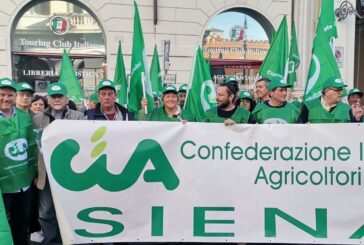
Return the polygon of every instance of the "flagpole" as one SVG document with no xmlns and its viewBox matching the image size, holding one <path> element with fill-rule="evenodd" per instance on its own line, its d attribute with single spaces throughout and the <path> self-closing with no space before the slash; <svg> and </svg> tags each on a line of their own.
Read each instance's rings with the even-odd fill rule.
<svg viewBox="0 0 364 245">
<path fill-rule="evenodd" d="M 141 80 L 142 84 L 143 98 L 146 99 L 146 94 L 145 85 L 145 81 L 144 72 L 141 72 Z M 144 109 L 146 115 L 147 113 L 148 115 L 147 105 Z"/>
</svg>

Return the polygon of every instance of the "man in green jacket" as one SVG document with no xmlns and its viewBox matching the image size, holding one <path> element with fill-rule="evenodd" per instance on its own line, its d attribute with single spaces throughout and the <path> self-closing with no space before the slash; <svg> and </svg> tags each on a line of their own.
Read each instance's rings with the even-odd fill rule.
<svg viewBox="0 0 364 245">
<path fill-rule="evenodd" d="M 217 103 L 217 107 L 212 108 L 205 112 L 205 116 L 204 121 L 207 122 L 216 122 L 220 123 L 223 122 L 227 126 L 231 125 L 236 124 L 248 123 L 250 118 L 250 112 L 243 108 L 235 105 L 234 101 L 237 93 L 235 86 L 231 83 L 224 83 L 219 85 L 217 89 L 216 97 Z"/>
<path fill-rule="evenodd" d="M 355 122 L 359 122 L 363 115 L 363 110 L 360 111 L 355 108 L 351 108 L 348 104 L 341 102 L 343 88 L 344 90 L 345 86 L 341 78 L 329 77 L 324 83 L 322 89 L 322 96 L 304 103 L 302 110 L 301 118 L 301 122 L 304 123 L 310 122 L 311 123 L 338 123 Z M 350 118 L 351 114 L 354 115 L 352 119 Z"/>
<path fill-rule="evenodd" d="M 22 245 L 27 244 L 27 234 L 30 217 L 31 199 L 32 195 L 30 187 L 36 175 L 37 149 L 31 116 L 26 112 L 15 107 L 16 95 L 16 87 L 14 82 L 8 78 L 2 78 L 0 81 L 0 148 L 3 149 L 0 153 L 0 185 L 6 213 L 9 221 L 11 231 L 15 245 Z"/>
<path fill-rule="evenodd" d="M 286 83 L 277 78 L 271 80 L 268 86 L 269 94 L 269 100 L 258 104 L 252 113 L 255 120 L 258 124 L 279 124 L 296 123 L 298 120 L 300 114 L 300 110 L 295 106 L 287 102 L 287 88 L 292 87 Z"/>
</svg>

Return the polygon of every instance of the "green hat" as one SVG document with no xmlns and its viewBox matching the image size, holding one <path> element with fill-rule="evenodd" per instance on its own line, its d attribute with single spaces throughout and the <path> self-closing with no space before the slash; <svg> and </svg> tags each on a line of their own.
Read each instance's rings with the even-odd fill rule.
<svg viewBox="0 0 364 245">
<path fill-rule="evenodd" d="M 246 90 L 242 91 L 239 93 L 239 98 L 242 99 L 248 99 L 253 100 L 253 96 L 252 93 Z"/>
<path fill-rule="evenodd" d="M 224 83 L 238 83 L 238 82 L 235 76 L 228 76 L 224 79 Z"/>
<path fill-rule="evenodd" d="M 96 93 L 94 93 L 90 95 L 89 100 L 90 100 L 96 103 L 100 103 L 99 102 L 98 94 Z"/>
<path fill-rule="evenodd" d="M 160 97 L 161 96 L 161 92 L 157 91 L 153 91 L 153 97 L 156 99 Z"/>
<path fill-rule="evenodd" d="M 48 94 L 49 96 L 58 95 L 66 95 L 67 93 L 67 91 L 64 85 L 60 83 L 53 83 L 48 85 Z"/>
<path fill-rule="evenodd" d="M 115 91 L 116 91 L 115 86 L 115 85 L 112 81 L 108 80 L 102 80 L 98 85 L 98 90 L 100 90 L 106 88 L 110 88 L 114 90 Z"/>
<path fill-rule="evenodd" d="M 28 91 L 32 93 L 34 93 L 35 92 L 31 85 L 29 83 L 25 82 L 19 82 L 21 83 L 17 83 L 16 87 L 17 91 Z"/>
<path fill-rule="evenodd" d="M 353 94 L 358 94 L 361 98 L 363 96 L 363 92 L 361 91 L 357 88 L 353 88 L 349 91 L 348 96 L 348 97 Z"/>
<path fill-rule="evenodd" d="M 292 85 L 290 85 L 282 80 L 282 79 L 278 77 L 274 77 L 269 83 L 268 85 L 268 89 L 269 91 L 273 91 L 275 88 L 280 87 L 285 88 L 292 87 Z"/>
<path fill-rule="evenodd" d="M 162 94 L 165 94 L 171 92 L 176 94 L 178 93 L 176 87 L 173 85 L 168 85 L 164 87 L 163 90 Z"/>
<path fill-rule="evenodd" d="M 178 92 L 187 92 L 188 90 L 188 85 L 186 84 L 182 84 L 179 88 Z"/>
<path fill-rule="evenodd" d="M 16 86 L 13 80 L 9 78 L 5 78 L 7 77 L 0 79 L 0 88 L 4 88 L 6 87 L 11 88 L 16 91 Z"/>
<path fill-rule="evenodd" d="M 333 77 L 329 77 L 323 84 L 322 88 L 323 90 L 330 87 L 337 88 L 341 88 L 341 89 L 345 87 L 347 87 L 347 85 L 344 85 L 344 83 L 342 79 L 340 78 Z"/>
</svg>

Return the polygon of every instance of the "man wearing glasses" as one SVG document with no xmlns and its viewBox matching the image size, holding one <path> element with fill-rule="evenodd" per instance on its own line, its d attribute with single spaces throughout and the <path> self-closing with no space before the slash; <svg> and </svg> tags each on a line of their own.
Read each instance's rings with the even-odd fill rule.
<svg viewBox="0 0 364 245">
<path fill-rule="evenodd" d="M 351 108 L 349 105 L 342 102 L 342 93 L 345 86 L 342 79 L 331 77 L 324 82 L 322 90 L 322 96 L 313 100 L 306 102 L 303 107 L 301 117 L 301 123 L 336 123 L 355 122 L 359 122 L 363 115 L 363 111 L 353 107 Z M 353 116 L 351 120 L 351 113 Z"/>
</svg>

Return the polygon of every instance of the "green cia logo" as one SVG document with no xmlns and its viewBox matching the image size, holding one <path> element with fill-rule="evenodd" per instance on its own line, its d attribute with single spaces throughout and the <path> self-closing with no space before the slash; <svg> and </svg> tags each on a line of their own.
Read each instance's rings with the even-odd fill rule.
<svg viewBox="0 0 364 245">
<path fill-rule="evenodd" d="M 68 190 L 75 191 L 83 191 L 91 188 L 96 185 L 105 190 L 112 192 L 116 192 L 125 190 L 133 186 L 142 174 L 145 182 L 161 182 L 167 190 L 173 190 L 177 188 L 179 184 L 179 179 L 166 156 L 162 148 L 158 142 L 152 139 L 147 139 L 140 141 L 123 170 L 120 174 L 113 174 L 107 171 L 107 155 L 103 153 L 108 143 L 100 139 L 106 134 L 106 127 L 101 127 L 95 131 L 91 138 L 91 142 L 96 144 L 90 155 L 95 159 L 91 166 L 82 173 L 75 172 L 71 166 L 72 159 L 80 152 L 80 145 L 77 141 L 70 139 L 65 140 L 55 147 L 51 155 L 50 164 L 52 174 L 57 183 Z M 146 170 L 142 172 L 149 161 L 153 164 L 154 169 Z"/>
<path fill-rule="evenodd" d="M 5 156 L 10 159 L 14 161 L 23 161 L 27 159 L 28 157 L 27 151 L 28 149 L 28 142 L 26 139 L 22 138 L 21 139 L 17 139 L 10 142 L 5 146 L 4 151 Z"/>
<path fill-rule="evenodd" d="M 50 20 L 49 27 L 50 25 L 50 29 L 54 34 L 59 35 L 63 35 L 67 33 L 69 29 L 69 22 L 65 17 L 61 16 L 53 16 Z"/>
</svg>

